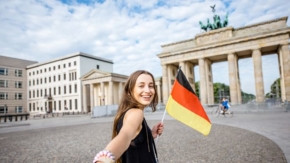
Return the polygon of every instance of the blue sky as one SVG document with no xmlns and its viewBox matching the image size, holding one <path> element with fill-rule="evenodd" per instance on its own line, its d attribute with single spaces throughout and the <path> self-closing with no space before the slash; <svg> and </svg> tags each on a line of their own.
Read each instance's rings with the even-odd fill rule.
<svg viewBox="0 0 290 163">
<path fill-rule="evenodd" d="M 114 72 L 127 75 L 138 69 L 145 69 L 151 72 L 157 77 L 162 76 L 162 71 L 159 58 L 156 55 L 162 52 L 161 45 L 192 38 L 201 32 L 198 22 L 212 17 L 211 8 L 208 6 L 216 5 L 216 14 L 223 16 L 229 11 L 229 26 L 236 28 L 256 23 L 290 15 L 290 3 L 283 0 L 258 0 L 254 1 L 242 0 L 233 1 L 229 0 L 160 0 L 96 0 L 13 0 L 11 1 L 0 1 L 0 55 L 8 56 L 41 62 L 47 61 L 59 57 L 79 51 L 113 60 L 114 64 Z M 263 56 L 263 69 L 264 75 L 265 93 L 269 92 L 270 84 L 279 77 L 277 55 L 273 54 L 268 56 Z M 252 59 L 244 59 L 239 61 L 242 90 L 246 92 L 255 94 Z M 213 78 L 214 82 L 229 83 L 227 66 L 227 62 L 213 64 Z M 199 79 L 198 74 L 197 68 L 196 78 Z M 289 20 L 287 24 L 289 27 Z"/>
</svg>

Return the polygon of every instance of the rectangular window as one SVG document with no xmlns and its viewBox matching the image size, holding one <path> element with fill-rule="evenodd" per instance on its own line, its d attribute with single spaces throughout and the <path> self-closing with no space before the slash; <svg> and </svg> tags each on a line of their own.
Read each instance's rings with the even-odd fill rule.
<svg viewBox="0 0 290 163">
<path fill-rule="evenodd" d="M 42 69 L 41 68 L 40 73 L 42 73 Z"/>
<path fill-rule="evenodd" d="M 71 73 L 69 73 L 69 81 L 71 81 Z"/>
<path fill-rule="evenodd" d="M 23 110 L 22 106 L 15 106 L 15 113 L 22 113 Z"/>
<path fill-rule="evenodd" d="M 49 71 L 51 71 L 51 67 L 49 67 Z"/>
<path fill-rule="evenodd" d="M 0 106 L 0 114 L 3 114 L 8 112 L 8 107 L 6 106 Z"/>
<path fill-rule="evenodd" d="M 35 103 L 33 103 L 33 111 L 35 111 Z"/>
<path fill-rule="evenodd" d="M 71 65 L 71 63 L 69 63 L 69 68 Z"/>
<path fill-rule="evenodd" d="M 42 84 L 42 77 L 40 80 L 40 84 Z"/>
<path fill-rule="evenodd" d="M 35 85 L 35 80 L 33 80 L 33 85 Z"/>
<path fill-rule="evenodd" d="M 22 70 L 15 70 L 15 76 L 20 77 L 22 77 Z"/>
<path fill-rule="evenodd" d="M 54 86 L 54 95 L 56 95 L 56 88 Z"/>
<path fill-rule="evenodd" d="M 74 65 L 76 65 L 76 61 L 74 61 Z"/>
<path fill-rule="evenodd" d="M 29 91 L 29 98 L 31 98 L 31 91 Z"/>
<path fill-rule="evenodd" d="M 58 65 L 58 69 L 60 69 L 60 65 Z"/>
<path fill-rule="evenodd" d="M 74 74 L 75 72 L 74 78 L 75 76 L 75 80 L 77 80 L 77 76 L 75 71 Z"/>
<path fill-rule="evenodd" d="M 37 75 L 39 73 L 38 69 L 37 71 Z"/>
<path fill-rule="evenodd" d="M 15 93 L 15 99 L 17 100 L 21 100 L 22 98 L 22 93 Z"/>
<path fill-rule="evenodd" d="M 30 112 L 32 108 L 31 107 L 31 103 L 29 103 L 29 110 Z"/>
<path fill-rule="evenodd" d="M 98 65 L 96 65 L 96 67 L 98 70 L 100 66 Z"/>
<path fill-rule="evenodd" d="M 39 97 L 39 90 L 37 90 L 37 97 Z"/>
<path fill-rule="evenodd" d="M 45 90 L 44 95 L 45 96 L 47 96 L 47 89 L 43 89 Z"/>
<path fill-rule="evenodd" d="M 44 72 L 46 72 L 46 68 L 45 67 Z"/>
<path fill-rule="evenodd" d="M 0 87 L 8 87 L 8 80 L 0 80 Z"/>
<path fill-rule="evenodd" d="M 15 88 L 22 88 L 22 82 L 20 81 L 15 81 Z"/>
<path fill-rule="evenodd" d="M 63 64 L 63 68 L 67 67 L 65 66 L 67 65 Z"/>
<path fill-rule="evenodd" d="M 39 85 L 39 79 L 37 79 L 37 83 L 35 84 Z"/>
<path fill-rule="evenodd" d="M 49 77 L 49 84 L 51 81 L 51 77 Z"/>
<path fill-rule="evenodd" d="M 45 77 L 44 79 L 44 83 L 48 82 L 47 81 Z"/>
<path fill-rule="evenodd" d="M 54 106 L 53 110 L 56 110 L 56 101 L 54 101 Z"/>
<path fill-rule="evenodd" d="M 76 111 L 78 107 L 77 106 L 77 99 L 75 99 L 75 109 Z"/>
<path fill-rule="evenodd" d="M 55 66 L 53 66 L 53 70 L 55 70 Z"/>
<path fill-rule="evenodd" d="M 71 94 L 72 93 L 71 89 L 71 85 L 69 85 L 69 93 Z"/>
<path fill-rule="evenodd" d="M 77 93 L 77 84 L 75 84 L 75 93 Z"/>
<path fill-rule="evenodd" d="M 31 86 L 31 81 L 29 81 L 29 86 Z"/>
<path fill-rule="evenodd" d="M 66 94 L 66 86 L 64 86 L 64 94 Z"/>
<path fill-rule="evenodd" d="M 55 82 L 56 81 L 56 77 L 54 75 L 53 77 L 53 81 Z"/>
<path fill-rule="evenodd" d="M 61 101 L 59 99 L 59 110 L 61 110 Z"/>
<path fill-rule="evenodd" d="M 61 87 L 58 87 L 58 93 L 60 96 L 61 92 Z"/>
<path fill-rule="evenodd" d="M 35 98 L 35 91 L 33 89 L 33 98 Z"/>
<path fill-rule="evenodd" d="M 69 100 L 69 107 L 71 111 L 72 109 L 72 100 Z"/>
<path fill-rule="evenodd" d="M 42 97 L 43 96 L 42 89 L 40 91 L 40 97 Z"/>
<path fill-rule="evenodd" d="M 0 75 L 8 75 L 8 69 L 6 68 L 0 68 Z"/>
<path fill-rule="evenodd" d="M 58 75 L 58 81 L 62 80 L 61 79 L 61 75 Z"/>
<path fill-rule="evenodd" d="M 66 74 L 64 74 L 64 79 L 62 80 L 66 80 Z"/>
<path fill-rule="evenodd" d="M 0 100 L 7 99 L 8 99 L 8 93 L 6 92 L 0 92 Z"/>
</svg>

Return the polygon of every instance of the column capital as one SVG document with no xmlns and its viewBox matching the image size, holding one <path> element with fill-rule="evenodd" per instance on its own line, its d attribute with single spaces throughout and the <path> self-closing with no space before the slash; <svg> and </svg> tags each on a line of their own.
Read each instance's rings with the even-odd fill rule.
<svg viewBox="0 0 290 163">
<path fill-rule="evenodd" d="M 252 53 L 254 51 L 261 51 L 261 48 L 259 47 L 255 48 L 253 48 L 251 49 Z"/>
<path fill-rule="evenodd" d="M 281 46 L 279 47 L 285 46 L 289 46 L 290 44 L 290 42 L 287 42 L 279 44 Z"/>
</svg>

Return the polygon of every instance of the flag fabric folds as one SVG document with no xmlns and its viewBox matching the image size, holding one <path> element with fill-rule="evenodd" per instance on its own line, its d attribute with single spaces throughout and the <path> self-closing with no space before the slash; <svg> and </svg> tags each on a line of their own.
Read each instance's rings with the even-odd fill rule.
<svg viewBox="0 0 290 163">
<path fill-rule="evenodd" d="M 166 105 L 166 111 L 167 111 L 169 115 L 185 124 L 194 129 L 205 135 L 209 135 L 211 128 L 211 123 L 208 117 L 197 96 L 190 85 L 186 78 L 181 69 L 179 69 L 178 73 L 173 86 L 172 89 L 170 96 Z"/>
</svg>

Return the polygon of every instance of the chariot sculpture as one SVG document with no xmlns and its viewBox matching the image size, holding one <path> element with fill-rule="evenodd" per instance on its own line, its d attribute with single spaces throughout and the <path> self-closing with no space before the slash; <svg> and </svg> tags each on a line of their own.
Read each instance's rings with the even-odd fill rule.
<svg viewBox="0 0 290 163">
<path fill-rule="evenodd" d="M 206 31 L 213 30 L 225 27 L 228 25 L 228 12 L 225 17 L 224 21 L 221 21 L 221 19 L 219 15 L 215 15 L 214 13 L 213 19 L 213 23 L 210 23 L 209 17 L 207 20 L 206 24 L 203 24 L 200 20 L 199 22 L 201 29 Z M 212 8 L 212 12 L 215 13 L 215 5 L 213 6 L 209 6 Z"/>
</svg>

